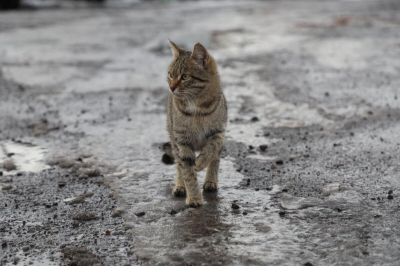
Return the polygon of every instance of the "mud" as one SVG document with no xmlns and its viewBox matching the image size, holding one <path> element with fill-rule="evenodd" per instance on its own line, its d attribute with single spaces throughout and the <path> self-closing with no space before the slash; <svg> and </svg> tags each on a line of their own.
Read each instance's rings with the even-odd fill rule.
<svg viewBox="0 0 400 266">
<path fill-rule="evenodd" d="M 399 260 L 399 148 L 400 115 L 399 104 L 399 3 L 387 0 L 355 2 L 297 1 L 262 2 L 146 3 L 134 9 L 117 8 L 40 10 L 34 13 L 9 12 L 0 18 L 8 22 L 0 30 L 0 163 L 12 162 L 17 169 L 0 168 L 0 235 L 2 264 L 65 265 L 72 264 L 97 265 L 397 265 Z M 221 163 L 218 193 L 204 193 L 204 206 L 196 209 L 184 207 L 184 199 L 172 196 L 176 167 L 162 163 L 163 145 L 167 140 L 165 105 L 168 92 L 165 88 L 165 71 L 171 59 L 167 37 L 188 49 L 199 41 L 208 48 L 218 63 L 229 108 L 229 122 Z M 199 174 L 200 184 L 204 178 L 204 171 Z"/>
</svg>

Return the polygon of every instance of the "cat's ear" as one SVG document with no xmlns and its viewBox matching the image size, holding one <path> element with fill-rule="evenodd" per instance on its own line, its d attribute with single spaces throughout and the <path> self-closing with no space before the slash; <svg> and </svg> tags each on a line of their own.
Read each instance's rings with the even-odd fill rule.
<svg viewBox="0 0 400 266">
<path fill-rule="evenodd" d="M 209 60 L 209 55 L 206 49 L 200 43 L 196 43 L 198 44 L 195 44 L 191 57 L 195 62 L 195 63 L 203 68 L 206 68 L 207 65 Z"/>
<path fill-rule="evenodd" d="M 168 38 L 170 46 L 173 54 L 175 58 L 179 57 L 179 55 L 183 53 L 185 50 L 181 48 L 174 43 L 169 39 Z"/>
</svg>

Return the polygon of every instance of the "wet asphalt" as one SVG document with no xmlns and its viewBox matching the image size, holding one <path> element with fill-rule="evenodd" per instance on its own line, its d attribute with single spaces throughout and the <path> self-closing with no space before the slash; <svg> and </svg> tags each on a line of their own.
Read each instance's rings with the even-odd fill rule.
<svg viewBox="0 0 400 266">
<path fill-rule="evenodd" d="M 317 1 L 267 2 L 147 3 L 128 8 L 58 9 L 1 13 L 0 18 L 0 164 L 0 265 L 330 265 L 397 265 L 400 260 L 400 202 L 399 198 L 400 124 L 400 17 L 398 1 L 334 2 Z M 225 95 L 229 103 L 229 120 L 225 146 L 222 155 L 218 194 L 204 194 L 205 205 L 197 209 L 185 208 L 183 199 L 172 197 L 175 168 L 161 163 L 162 145 L 168 138 L 165 128 L 165 105 L 167 94 L 164 72 L 171 58 L 166 37 L 187 48 L 199 41 L 208 48 L 218 63 Z M 23 171 L 33 160 L 18 161 L 19 155 L 8 152 L 7 147 L 18 147 L 28 157 L 32 144 L 43 149 L 42 170 L 33 172 Z M 15 162 L 17 170 L 7 171 L 7 161 Z"/>
</svg>

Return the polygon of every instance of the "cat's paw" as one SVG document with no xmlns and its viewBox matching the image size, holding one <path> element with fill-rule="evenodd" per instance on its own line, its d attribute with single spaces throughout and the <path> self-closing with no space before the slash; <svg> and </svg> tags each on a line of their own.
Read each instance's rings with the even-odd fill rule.
<svg viewBox="0 0 400 266">
<path fill-rule="evenodd" d="M 211 182 L 205 182 L 203 186 L 204 191 L 207 192 L 215 192 L 218 190 L 218 186 L 217 183 Z"/>
<path fill-rule="evenodd" d="M 205 155 L 201 154 L 196 158 L 194 170 L 197 172 L 201 171 L 207 167 L 209 163 L 209 160 Z"/>
<path fill-rule="evenodd" d="M 177 197 L 182 197 L 186 196 L 186 190 L 184 186 L 175 186 L 172 192 L 173 195 Z"/>
<path fill-rule="evenodd" d="M 203 205 L 203 199 L 201 194 L 197 196 L 188 196 L 186 199 L 186 206 L 194 208 L 198 207 L 202 205 Z"/>
</svg>

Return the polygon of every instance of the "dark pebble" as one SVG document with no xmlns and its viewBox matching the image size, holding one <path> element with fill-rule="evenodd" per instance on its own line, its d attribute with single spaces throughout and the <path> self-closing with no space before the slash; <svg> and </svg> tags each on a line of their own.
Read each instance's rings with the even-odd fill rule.
<svg viewBox="0 0 400 266">
<path fill-rule="evenodd" d="M 239 209 L 240 207 L 240 206 L 234 203 L 233 202 L 231 207 L 234 209 Z"/>
<path fill-rule="evenodd" d="M 14 153 L 8 153 L 7 156 L 10 157 L 14 156 L 16 154 Z"/>
<path fill-rule="evenodd" d="M 7 242 L 3 242 L 2 244 L 2 248 L 6 248 L 7 246 Z"/>
<path fill-rule="evenodd" d="M 302 264 L 305 266 L 313 266 L 313 264 L 309 262 L 304 263 L 306 264 Z"/>
<path fill-rule="evenodd" d="M 0 172 L 0 176 L 3 176 L 3 172 L 1 170 Z"/>
<path fill-rule="evenodd" d="M 281 216 L 285 216 L 286 214 L 286 212 L 284 211 L 280 211 L 279 214 Z"/>
<path fill-rule="evenodd" d="M 335 209 L 339 212 L 342 212 L 342 209 L 338 208 Z"/>
<path fill-rule="evenodd" d="M 178 213 L 178 212 L 173 209 L 170 211 L 171 216 L 172 215 L 174 215 Z"/>
<path fill-rule="evenodd" d="M 279 160 L 277 161 L 276 162 L 277 165 L 282 165 L 283 164 L 283 160 Z"/>
<path fill-rule="evenodd" d="M 282 192 L 288 192 L 288 189 L 282 189 Z"/>
<path fill-rule="evenodd" d="M 106 230 L 105 233 L 107 235 L 111 235 L 111 232 L 108 230 Z"/>
<path fill-rule="evenodd" d="M 247 184 L 245 185 L 249 186 L 250 184 L 250 179 L 247 179 Z"/>
<path fill-rule="evenodd" d="M 58 187 L 62 188 L 63 187 L 67 184 L 66 183 L 62 181 L 59 181 L 58 183 Z"/>
<path fill-rule="evenodd" d="M 49 204 L 46 204 L 45 207 L 47 208 L 51 208 L 53 206 Z"/>
<path fill-rule="evenodd" d="M 253 122 L 255 122 L 259 121 L 259 118 L 258 117 L 255 117 L 251 118 L 252 123 Z"/>
<path fill-rule="evenodd" d="M 393 190 L 390 190 L 389 189 L 388 194 L 393 194 Z"/>
<path fill-rule="evenodd" d="M 140 213 L 135 213 L 135 214 L 137 217 L 141 217 L 145 215 L 145 212 L 138 212 Z"/>
<path fill-rule="evenodd" d="M 174 164 L 174 158 L 169 155 L 165 153 L 162 157 L 162 162 L 165 164 L 170 165 Z"/>
<path fill-rule="evenodd" d="M 251 150 L 253 150 L 255 148 L 251 145 L 250 145 L 247 147 Z"/>
<path fill-rule="evenodd" d="M 388 198 L 390 200 L 392 200 L 394 198 L 393 195 L 388 195 L 387 199 Z"/>
<path fill-rule="evenodd" d="M 241 213 L 244 215 L 245 215 L 249 214 L 246 212 Z"/>
<path fill-rule="evenodd" d="M 265 151 L 268 147 L 267 145 L 260 145 L 259 147 L 261 151 Z"/>
</svg>

